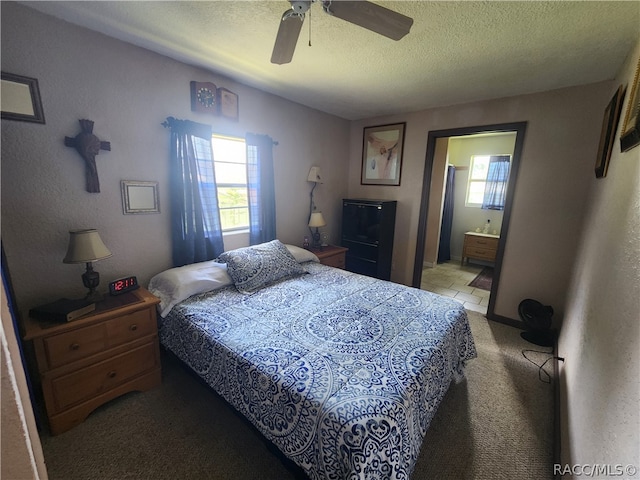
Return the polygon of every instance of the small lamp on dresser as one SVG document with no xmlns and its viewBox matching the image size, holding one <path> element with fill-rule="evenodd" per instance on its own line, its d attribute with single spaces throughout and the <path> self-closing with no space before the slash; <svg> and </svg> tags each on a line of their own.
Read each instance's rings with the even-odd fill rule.
<svg viewBox="0 0 640 480">
<path fill-rule="evenodd" d="M 313 248 L 321 248 L 320 234 L 318 228 L 321 227 L 326 226 L 326 223 L 323 217 L 322 212 L 318 211 L 311 213 L 309 224 L 309 228 L 315 228 L 315 232 L 313 232 Z"/>
<path fill-rule="evenodd" d="M 86 229 L 82 230 L 74 230 L 69 232 L 70 236 L 68 249 L 62 263 L 74 264 L 75 263 L 86 263 L 86 270 L 82 277 L 83 283 L 89 290 L 86 299 L 96 302 L 102 300 L 102 295 L 96 291 L 100 280 L 99 273 L 93 270 L 92 262 L 111 257 L 112 254 L 102 241 L 96 229 Z"/>
</svg>

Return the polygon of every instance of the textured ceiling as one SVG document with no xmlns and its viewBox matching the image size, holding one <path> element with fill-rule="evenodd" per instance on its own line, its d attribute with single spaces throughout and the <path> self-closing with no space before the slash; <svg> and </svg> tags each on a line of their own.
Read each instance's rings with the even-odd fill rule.
<svg viewBox="0 0 640 480">
<path fill-rule="evenodd" d="M 414 18 L 410 34 L 396 42 L 324 13 L 320 4 L 313 4 L 305 21 L 292 62 L 285 65 L 270 64 L 270 58 L 281 15 L 291 5 L 285 0 L 262 1 L 185 1 L 139 2 L 123 1 L 21 2 L 30 7 L 187 63 L 208 69 L 245 84 L 350 120 L 554 89 L 612 79 L 640 35 L 640 2 L 582 1 L 479 2 L 475 1 L 378 1 L 374 2 Z"/>
</svg>

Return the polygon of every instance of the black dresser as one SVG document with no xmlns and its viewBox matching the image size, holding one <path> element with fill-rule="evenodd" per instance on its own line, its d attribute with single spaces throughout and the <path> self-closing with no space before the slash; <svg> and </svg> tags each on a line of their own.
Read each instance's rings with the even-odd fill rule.
<svg viewBox="0 0 640 480">
<path fill-rule="evenodd" d="M 342 246 L 349 249 L 346 253 L 346 270 L 385 280 L 390 280 L 394 237 L 396 207 L 397 201 L 391 201 L 360 199 L 343 199 L 342 233 Z"/>
</svg>

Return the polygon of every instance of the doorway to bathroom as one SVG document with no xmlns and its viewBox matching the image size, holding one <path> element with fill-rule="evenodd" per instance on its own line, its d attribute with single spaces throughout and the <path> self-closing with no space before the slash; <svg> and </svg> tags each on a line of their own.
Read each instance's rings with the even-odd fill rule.
<svg viewBox="0 0 640 480">
<path fill-rule="evenodd" d="M 436 276 L 436 269 L 445 274 L 438 282 L 442 288 L 457 287 L 446 293 L 462 301 L 466 306 L 477 305 L 479 310 L 491 317 L 498 287 L 504 249 L 508 235 L 508 226 L 526 125 L 526 122 L 463 128 L 429 132 L 427 148 L 414 272 L 413 285 L 419 288 L 424 283 L 435 278 L 424 278 L 431 268 Z M 478 178 L 473 169 L 474 157 L 510 156 L 509 179 L 505 186 L 504 206 L 500 209 L 483 209 L 472 193 L 481 190 L 483 186 L 473 185 Z M 484 267 L 493 267 L 491 286 L 484 293 L 469 284 L 481 273 Z M 449 184 L 453 199 L 453 213 L 448 225 L 443 220 L 447 179 L 450 171 L 455 180 Z M 450 258 L 442 258 L 442 244 L 448 247 Z M 465 248 L 465 243 L 483 242 L 477 245 Z M 453 278 L 453 283 L 447 287 L 443 285 Z M 448 228 L 450 236 L 443 235 Z"/>
</svg>

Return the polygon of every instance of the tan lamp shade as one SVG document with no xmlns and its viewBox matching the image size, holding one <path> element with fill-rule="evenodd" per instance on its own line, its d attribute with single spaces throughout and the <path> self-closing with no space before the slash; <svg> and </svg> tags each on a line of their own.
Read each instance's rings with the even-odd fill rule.
<svg viewBox="0 0 640 480">
<path fill-rule="evenodd" d="M 309 227 L 321 227 L 326 226 L 326 223 L 321 212 L 313 212 L 310 217 L 309 223 Z"/>
<path fill-rule="evenodd" d="M 323 183 L 322 176 L 321 177 L 320 167 L 314 166 L 313 165 L 310 169 L 308 176 L 307 181 L 317 183 Z"/>
<path fill-rule="evenodd" d="M 67 252 L 62 263 L 85 263 L 107 258 L 112 256 L 112 254 L 102 241 L 96 229 L 85 229 L 83 230 L 74 230 L 69 232 L 70 238 Z"/>
</svg>

